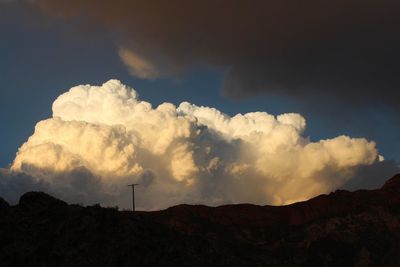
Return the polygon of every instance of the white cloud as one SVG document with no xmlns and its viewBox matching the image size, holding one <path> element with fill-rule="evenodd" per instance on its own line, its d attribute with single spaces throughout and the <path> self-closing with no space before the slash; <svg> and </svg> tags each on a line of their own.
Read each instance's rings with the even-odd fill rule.
<svg viewBox="0 0 400 267">
<path fill-rule="evenodd" d="M 23 172 L 48 185 L 49 190 L 67 195 L 73 201 L 75 191 L 79 191 L 79 202 L 99 201 L 105 204 L 129 207 L 129 193 L 126 184 L 137 181 L 142 184 L 138 187 L 137 202 L 140 209 L 158 209 L 181 203 L 201 203 L 211 205 L 227 203 L 249 202 L 260 204 L 284 204 L 305 199 L 339 188 L 349 181 L 358 167 L 372 164 L 379 159 L 375 144 L 364 139 L 341 136 L 331 139 L 312 142 L 302 134 L 306 126 L 305 119 L 299 114 L 290 113 L 274 116 L 260 111 L 231 117 L 214 108 L 198 106 L 185 102 L 177 107 L 170 103 L 165 103 L 153 108 L 150 103 L 140 100 L 136 91 L 116 80 L 111 80 L 100 86 L 83 85 L 74 87 L 57 98 L 53 105 L 53 117 L 38 123 L 33 134 L 19 150 L 12 166 L 12 172 Z M 64 182 L 69 190 L 60 190 Z"/>
</svg>

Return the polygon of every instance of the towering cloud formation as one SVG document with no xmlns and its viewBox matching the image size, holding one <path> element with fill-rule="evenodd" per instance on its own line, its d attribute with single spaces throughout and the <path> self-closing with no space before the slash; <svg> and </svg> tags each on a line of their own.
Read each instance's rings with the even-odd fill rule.
<svg viewBox="0 0 400 267">
<path fill-rule="evenodd" d="M 98 1 L 94 0 L 30 0 L 34 3 L 53 15 L 82 22 L 90 29 L 112 32 L 116 39 L 120 57 L 126 64 L 133 75 L 143 78 L 152 78 L 170 74 L 200 63 L 221 67 L 226 71 L 224 90 L 231 95 L 246 95 L 258 92 L 269 92 L 278 93 L 311 101 L 316 98 L 321 101 L 338 99 L 342 105 L 348 103 L 355 104 L 366 103 L 387 104 L 398 110 L 397 100 L 400 95 L 398 74 L 400 61 L 398 25 L 400 24 L 400 2 L 393 0 L 305 0 L 301 1 L 251 0 L 247 1 L 225 0 L 214 1 L 158 0 L 152 1 L 130 0 Z"/>
<path fill-rule="evenodd" d="M 74 87 L 57 98 L 53 105 L 53 117 L 38 123 L 33 134 L 19 150 L 11 168 L 13 172 L 29 175 L 48 189 L 77 201 L 86 202 L 97 200 L 105 204 L 129 206 L 129 196 L 126 186 L 128 182 L 140 182 L 138 201 L 139 208 L 156 209 L 180 203 L 203 203 L 213 205 L 225 203 L 250 202 L 261 204 L 283 204 L 305 199 L 338 188 L 349 181 L 357 167 L 372 164 L 377 161 L 378 156 L 375 144 L 364 139 L 344 136 L 313 142 L 302 135 L 306 125 L 305 119 L 301 115 L 292 113 L 275 116 L 262 112 L 239 114 L 231 117 L 214 108 L 198 106 L 183 101 L 178 107 L 168 102 L 153 108 L 150 103 L 140 100 L 136 91 L 116 80 L 111 80 L 100 86 L 83 85 Z"/>
</svg>

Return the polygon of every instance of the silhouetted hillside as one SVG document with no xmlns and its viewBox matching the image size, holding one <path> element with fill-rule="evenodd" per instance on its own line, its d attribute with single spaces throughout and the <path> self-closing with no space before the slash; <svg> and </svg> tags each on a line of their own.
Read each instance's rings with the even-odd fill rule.
<svg viewBox="0 0 400 267">
<path fill-rule="evenodd" d="M 111 208 L 102 208 L 98 205 L 87 207 L 69 204 L 40 192 L 30 192 L 23 195 L 17 205 L 11 206 L 0 197 L 0 266 L 400 266 L 400 174 L 392 178 L 380 189 L 351 192 L 340 190 L 328 195 L 322 195 L 307 201 L 280 207 L 244 204 L 222 206 L 213 208 L 199 205 L 180 205 L 162 211 L 150 212 L 137 212 L 135 216 L 130 212 L 121 212 Z"/>
</svg>

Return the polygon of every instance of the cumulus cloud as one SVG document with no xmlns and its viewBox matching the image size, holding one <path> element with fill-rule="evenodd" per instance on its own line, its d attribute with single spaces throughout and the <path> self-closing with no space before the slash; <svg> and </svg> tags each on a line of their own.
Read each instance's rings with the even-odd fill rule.
<svg viewBox="0 0 400 267">
<path fill-rule="evenodd" d="M 10 171 L 14 176 L 5 180 L 7 184 L 21 180 L 14 175 L 30 176 L 32 181 L 45 185 L 45 189 L 73 202 L 89 203 L 95 201 L 105 204 L 129 207 L 130 195 L 126 185 L 133 182 L 139 182 L 137 198 L 138 207 L 144 209 L 158 209 L 181 203 L 201 203 L 211 205 L 245 202 L 280 205 L 306 199 L 322 193 L 327 193 L 348 183 L 360 167 L 372 165 L 378 162 L 378 153 L 374 143 L 362 138 L 352 138 L 344 136 L 314 142 L 303 135 L 307 123 L 300 114 L 290 113 L 274 116 L 261 111 L 230 116 L 214 108 L 194 105 L 184 101 L 179 106 L 169 103 L 164 103 L 156 107 L 140 99 L 136 91 L 117 80 L 111 80 L 100 86 L 80 85 L 59 96 L 53 103 L 53 117 L 37 123 L 34 133 L 19 149 Z"/>
</svg>

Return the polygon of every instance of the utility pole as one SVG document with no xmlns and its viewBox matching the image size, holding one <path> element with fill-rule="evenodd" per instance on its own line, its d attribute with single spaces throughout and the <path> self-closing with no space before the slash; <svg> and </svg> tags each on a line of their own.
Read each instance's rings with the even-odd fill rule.
<svg viewBox="0 0 400 267">
<path fill-rule="evenodd" d="M 132 188 L 132 210 L 134 214 L 135 211 L 135 190 L 134 192 L 135 186 L 140 185 L 138 184 L 131 184 L 127 186 L 133 187 Z"/>
</svg>

